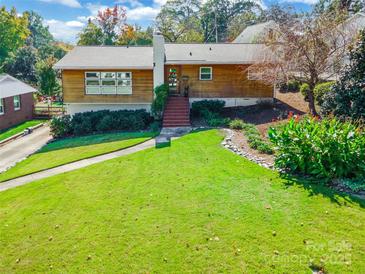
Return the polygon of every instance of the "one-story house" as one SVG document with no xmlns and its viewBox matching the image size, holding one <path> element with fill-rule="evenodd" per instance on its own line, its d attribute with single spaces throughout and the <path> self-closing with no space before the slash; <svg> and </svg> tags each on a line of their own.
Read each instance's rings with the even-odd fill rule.
<svg viewBox="0 0 365 274">
<path fill-rule="evenodd" d="M 270 34 L 271 31 L 277 27 L 277 24 L 272 20 L 269 21 L 252 25 L 245 28 L 232 42 L 233 43 L 260 43 L 266 36 Z"/>
<path fill-rule="evenodd" d="M 22 122 L 33 118 L 34 104 L 33 93 L 37 91 L 32 87 L 17 79 L 7 74 L 1 74 L 0 77 L 0 130 L 7 128 Z"/>
<path fill-rule="evenodd" d="M 175 44 L 165 43 L 163 36 L 156 33 L 153 38 L 153 46 L 77 46 L 56 64 L 54 68 L 62 70 L 62 81 L 64 100 L 68 114 L 87 111 L 107 109 L 111 110 L 124 109 L 150 109 L 154 97 L 153 88 L 165 83 L 169 85 L 171 95 L 187 95 L 190 103 L 204 99 L 217 99 L 224 100 L 227 106 L 243 106 L 255 104 L 263 100 L 273 100 L 273 86 L 264 83 L 256 78 L 251 80 L 246 69 L 260 59 L 265 46 L 261 44 L 233 43 L 199 44 Z"/>
</svg>

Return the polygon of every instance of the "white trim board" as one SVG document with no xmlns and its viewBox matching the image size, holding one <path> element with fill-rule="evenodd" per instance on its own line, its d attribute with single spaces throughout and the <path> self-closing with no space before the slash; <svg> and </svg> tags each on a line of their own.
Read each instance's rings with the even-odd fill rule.
<svg viewBox="0 0 365 274">
<path fill-rule="evenodd" d="M 225 107 L 230 107 L 245 106 L 249 106 L 258 104 L 262 102 L 273 102 L 273 98 L 269 97 L 264 97 L 258 98 L 260 97 L 254 98 L 223 98 L 219 97 L 213 98 L 204 98 L 190 97 L 189 99 L 190 105 L 194 102 L 205 100 L 218 100 L 225 101 Z"/>
</svg>

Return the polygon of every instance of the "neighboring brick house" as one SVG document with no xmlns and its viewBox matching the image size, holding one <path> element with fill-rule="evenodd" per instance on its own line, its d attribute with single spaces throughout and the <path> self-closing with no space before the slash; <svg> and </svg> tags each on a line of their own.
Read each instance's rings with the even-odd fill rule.
<svg viewBox="0 0 365 274">
<path fill-rule="evenodd" d="M 34 103 L 33 94 L 36 90 L 32 87 L 24 83 L 9 75 L 5 74 L 1 74 L 0 77 L 0 130 L 13 126 L 24 121 L 29 120 L 33 118 L 33 113 Z"/>
</svg>

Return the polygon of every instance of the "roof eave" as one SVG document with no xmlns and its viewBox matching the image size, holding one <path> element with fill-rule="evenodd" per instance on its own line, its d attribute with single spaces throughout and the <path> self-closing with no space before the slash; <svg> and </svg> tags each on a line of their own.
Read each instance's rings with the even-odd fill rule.
<svg viewBox="0 0 365 274">
<path fill-rule="evenodd" d="M 52 67 L 55 69 L 68 70 L 98 70 L 103 69 L 101 70 L 108 69 L 114 69 L 127 70 L 125 69 L 132 70 L 137 70 L 135 69 L 144 70 L 152 70 L 153 68 L 153 66 L 110 66 L 70 66 L 60 65 L 56 65 Z"/>
<path fill-rule="evenodd" d="M 164 63 L 167 65 L 172 65 L 176 64 L 181 65 L 193 65 L 200 64 L 205 65 L 212 64 L 210 65 L 218 64 L 222 65 L 226 64 L 233 65 L 242 65 L 253 64 L 256 62 L 254 61 L 194 61 L 176 60 L 171 60 Z"/>
</svg>

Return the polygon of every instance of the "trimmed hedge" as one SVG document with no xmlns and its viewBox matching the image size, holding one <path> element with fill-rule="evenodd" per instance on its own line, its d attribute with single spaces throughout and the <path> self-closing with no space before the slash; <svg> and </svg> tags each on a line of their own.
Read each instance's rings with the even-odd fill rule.
<svg viewBox="0 0 365 274">
<path fill-rule="evenodd" d="M 225 101 L 221 100 L 200 100 L 202 101 L 193 102 L 192 105 L 192 114 L 195 116 L 204 116 L 204 115 L 206 112 L 207 111 L 219 114 L 221 114 L 225 105 Z"/>
<path fill-rule="evenodd" d="M 201 101 L 193 102 L 192 107 L 192 115 L 194 116 L 203 117 L 207 124 L 211 127 L 218 127 L 227 126 L 231 119 L 227 118 L 222 118 L 221 114 L 225 105 L 225 101 L 219 100 L 203 100 Z"/>
<path fill-rule="evenodd" d="M 111 131 L 128 130 L 133 131 L 146 129 L 154 119 L 144 110 L 120 110 L 116 111 L 102 110 L 100 111 L 93 111 L 81 113 L 77 113 L 73 116 L 65 115 L 65 116 L 53 118 L 51 122 L 51 133 L 55 138 L 59 138 L 72 135 L 77 136 L 95 133 L 99 133 Z"/>
</svg>

